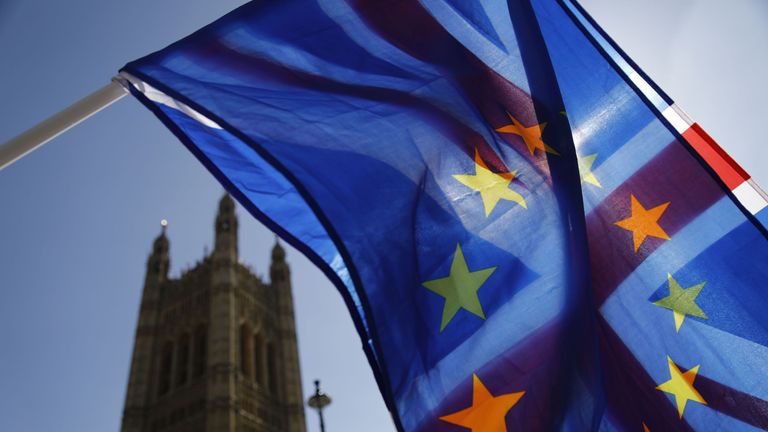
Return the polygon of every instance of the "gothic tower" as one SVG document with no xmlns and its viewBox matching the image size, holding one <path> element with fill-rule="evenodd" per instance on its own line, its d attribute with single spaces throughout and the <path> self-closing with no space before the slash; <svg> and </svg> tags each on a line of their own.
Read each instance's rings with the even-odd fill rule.
<svg viewBox="0 0 768 432">
<path fill-rule="evenodd" d="M 276 242 L 273 249 L 269 283 L 264 282 L 238 261 L 237 219 L 234 200 L 225 195 L 220 202 L 215 224 L 215 239 L 213 251 L 176 279 L 169 278 L 169 243 L 164 228 L 154 243 L 147 264 L 147 270 L 139 313 L 122 423 L 122 432 L 304 432 L 305 426 L 290 275 L 283 248 Z"/>
</svg>

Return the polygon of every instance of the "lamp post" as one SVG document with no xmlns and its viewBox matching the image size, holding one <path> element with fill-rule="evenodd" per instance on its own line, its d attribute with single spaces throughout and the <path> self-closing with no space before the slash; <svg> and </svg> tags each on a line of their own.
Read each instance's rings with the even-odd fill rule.
<svg viewBox="0 0 768 432">
<path fill-rule="evenodd" d="M 325 432 L 325 429 L 323 415 L 323 408 L 331 404 L 331 399 L 327 394 L 320 392 L 320 383 L 319 379 L 314 381 L 315 387 L 315 391 L 314 395 L 309 398 L 307 403 L 309 407 L 317 410 L 319 416 L 320 428 L 320 432 Z"/>
</svg>

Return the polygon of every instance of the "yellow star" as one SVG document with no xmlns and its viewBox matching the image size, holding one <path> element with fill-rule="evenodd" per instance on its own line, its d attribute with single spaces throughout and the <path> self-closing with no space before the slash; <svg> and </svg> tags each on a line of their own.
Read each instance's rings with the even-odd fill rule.
<svg viewBox="0 0 768 432">
<path fill-rule="evenodd" d="M 695 379 L 700 366 L 701 365 L 697 365 L 685 372 L 681 372 L 675 363 L 674 363 L 668 355 L 667 360 L 671 379 L 657 386 L 656 389 L 674 395 L 680 419 L 682 419 L 686 404 L 690 400 L 706 405 L 707 403 L 693 385 Z"/>
<path fill-rule="evenodd" d="M 477 151 L 475 153 L 475 175 L 453 175 L 454 178 L 466 186 L 480 193 L 484 208 L 486 217 L 488 217 L 497 204 L 501 199 L 512 201 L 527 209 L 527 205 L 524 199 L 521 195 L 509 188 L 510 183 L 514 178 L 517 171 L 499 173 L 495 173 L 489 170 Z"/>
<path fill-rule="evenodd" d="M 578 166 L 582 182 L 588 183 L 600 188 L 602 188 L 601 184 L 595 176 L 592 171 L 592 167 L 597 157 L 597 152 L 583 157 L 578 157 Z"/>
<path fill-rule="evenodd" d="M 674 317 L 676 329 L 678 333 L 686 315 L 690 315 L 705 319 L 709 319 L 706 315 L 695 302 L 696 299 L 705 285 L 703 282 L 688 288 L 682 288 L 676 280 L 668 272 L 669 295 L 653 303 L 654 304 L 672 310 Z"/>
<path fill-rule="evenodd" d="M 646 209 L 631 193 L 631 217 L 615 222 L 614 224 L 633 233 L 634 252 L 637 252 L 646 237 L 650 236 L 660 238 L 666 240 L 670 239 L 666 232 L 659 226 L 658 221 L 670 203 L 670 202 L 665 203 L 651 209 Z"/>
<path fill-rule="evenodd" d="M 524 391 L 505 394 L 494 397 L 487 389 L 476 374 L 473 374 L 473 397 L 472 406 L 452 414 L 440 417 L 440 420 L 456 425 L 468 428 L 473 432 L 507 432 L 505 417 L 511 408 L 516 405 L 519 400 L 525 393 Z"/>
<path fill-rule="evenodd" d="M 427 289 L 445 298 L 440 329 L 441 333 L 447 325 L 461 308 L 485 320 L 485 316 L 477 292 L 491 274 L 495 271 L 496 267 L 487 268 L 472 272 L 468 268 L 460 244 L 457 243 L 450 270 L 449 276 L 424 282 L 421 284 Z"/>
<path fill-rule="evenodd" d="M 559 155 L 557 151 L 544 143 L 541 137 L 543 131 L 546 126 L 547 122 L 528 127 L 523 126 L 518 120 L 514 118 L 511 114 L 507 113 L 513 124 L 506 125 L 496 129 L 497 132 L 506 133 L 512 133 L 522 137 L 531 155 L 534 155 L 535 150 L 538 149 L 552 154 Z"/>
</svg>

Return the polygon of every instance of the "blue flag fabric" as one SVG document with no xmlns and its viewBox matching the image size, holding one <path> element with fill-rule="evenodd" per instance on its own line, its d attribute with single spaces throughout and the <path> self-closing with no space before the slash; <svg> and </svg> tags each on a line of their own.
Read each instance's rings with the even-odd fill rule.
<svg viewBox="0 0 768 432">
<path fill-rule="evenodd" d="M 399 431 L 600 430 L 753 430 L 768 427 L 768 319 L 764 313 L 768 254 L 762 196 L 754 185 L 748 202 L 723 182 L 721 173 L 690 144 L 672 103 L 603 33 L 578 5 L 568 0 L 408 1 L 282 0 L 249 3 L 181 41 L 125 66 L 120 74 L 135 96 L 157 115 L 247 209 L 318 265 L 344 297 L 383 395 Z"/>
</svg>

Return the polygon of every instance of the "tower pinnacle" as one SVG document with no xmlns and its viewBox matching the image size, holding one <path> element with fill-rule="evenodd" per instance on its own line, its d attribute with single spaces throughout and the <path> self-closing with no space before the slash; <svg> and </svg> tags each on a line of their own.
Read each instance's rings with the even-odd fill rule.
<svg viewBox="0 0 768 432">
<path fill-rule="evenodd" d="M 232 261 L 236 261 L 238 252 L 237 233 L 238 223 L 235 208 L 235 201 L 227 194 L 222 197 L 219 203 L 219 207 L 215 225 L 215 237 L 214 254 L 232 259 Z"/>
<path fill-rule="evenodd" d="M 290 269 L 284 259 L 286 254 L 284 249 L 277 238 L 273 247 L 271 256 L 272 260 L 270 267 L 270 279 L 273 285 L 279 285 L 284 282 L 288 282 Z"/>
<path fill-rule="evenodd" d="M 272 250 L 272 258 L 273 262 L 280 261 L 284 261 L 285 257 L 285 251 L 281 244 L 280 243 L 279 239 L 276 235 L 275 238 L 275 243 Z"/>
<path fill-rule="evenodd" d="M 151 254 L 148 259 L 148 273 L 154 273 L 164 279 L 167 275 L 169 264 L 169 241 L 166 235 L 166 226 L 162 226 L 161 232 L 154 241 Z"/>
</svg>

